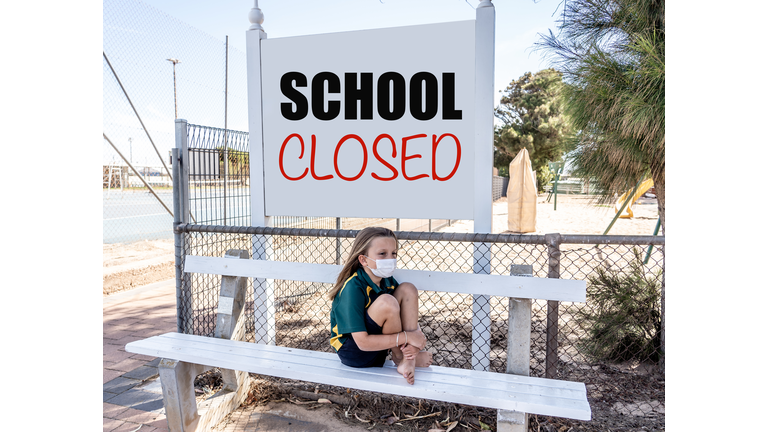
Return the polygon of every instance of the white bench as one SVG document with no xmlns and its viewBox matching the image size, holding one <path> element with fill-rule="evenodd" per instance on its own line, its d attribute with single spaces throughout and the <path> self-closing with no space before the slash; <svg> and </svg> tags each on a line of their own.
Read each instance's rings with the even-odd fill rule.
<svg viewBox="0 0 768 432">
<path fill-rule="evenodd" d="M 222 274 L 215 338 L 175 333 L 165 334 L 126 344 L 126 351 L 161 358 L 159 369 L 168 424 L 171 431 L 207 430 L 242 403 L 248 390 L 248 372 L 252 373 L 390 394 L 498 409 L 498 431 L 527 431 L 527 413 L 587 420 L 592 419 L 584 383 L 529 377 L 531 298 L 572 302 L 586 302 L 586 284 L 582 281 L 495 275 L 406 270 L 396 270 L 395 277 L 400 282 L 413 282 L 422 292 L 438 286 L 442 292 L 510 297 L 510 308 L 507 374 L 436 366 L 417 368 L 415 385 L 408 385 L 390 361 L 382 368 L 355 369 L 342 365 L 336 354 L 241 341 L 244 321 L 239 319 L 242 310 L 246 278 L 333 283 L 342 266 L 335 265 L 296 263 L 232 258 L 247 258 L 247 251 L 230 251 L 226 258 L 186 256 L 184 269 L 186 273 Z M 225 388 L 200 407 L 195 403 L 194 376 L 214 367 L 221 369 Z"/>
</svg>

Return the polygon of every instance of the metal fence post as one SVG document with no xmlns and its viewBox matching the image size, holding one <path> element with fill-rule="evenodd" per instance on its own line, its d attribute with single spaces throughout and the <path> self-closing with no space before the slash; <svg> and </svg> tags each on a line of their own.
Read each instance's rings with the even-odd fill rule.
<svg viewBox="0 0 768 432">
<path fill-rule="evenodd" d="M 336 263 L 337 265 L 341 265 L 343 264 L 342 260 L 341 239 L 338 237 L 336 237 Z M 337 216 L 336 221 L 336 228 L 337 230 L 341 230 L 341 218 Z"/>
<path fill-rule="evenodd" d="M 547 300 L 547 327 L 546 350 L 545 373 L 545 378 L 556 378 L 558 357 L 557 351 L 558 347 L 558 327 L 559 313 L 558 309 L 559 305 L 559 301 Z M 560 278 L 560 245 L 562 241 L 562 236 L 558 233 L 544 235 L 548 250 L 548 278 Z"/>
<path fill-rule="evenodd" d="M 177 227 L 181 224 L 181 210 L 182 208 L 180 200 L 181 194 L 180 188 L 179 149 L 173 147 L 172 152 L 173 203 L 173 221 L 174 243 L 175 271 L 176 300 L 177 308 L 177 332 L 182 333 L 184 326 L 181 297 L 182 289 L 182 276 L 183 234 L 177 231 Z"/>
<path fill-rule="evenodd" d="M 174 228 L 179 224 L 189 224 L 188 158 L 187 121 L 183 119 L 175 119 L 175 139 L 176 147 L 173 151 L 174 217 Z M 177 310 L 177 333 L 190 333 L 192 320 L 191 312 L 192 306 L 191 277 L 183 272 L 183 257 L 185 249 L 184 236 L 174 231 L 175 251 Z"/>
</svg>

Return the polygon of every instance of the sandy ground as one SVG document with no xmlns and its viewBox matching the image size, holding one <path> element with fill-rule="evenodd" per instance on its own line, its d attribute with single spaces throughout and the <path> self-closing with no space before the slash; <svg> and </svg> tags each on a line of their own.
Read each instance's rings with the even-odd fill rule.
<svg viewBox="0 0 768 432">
<path fill-rule="evenodd" d="M 527 234 L 545 234 L 550 233 L 602 235 L 608 227 L 615 215 L 613 205 L 598 203 L 595 197 L 583 195 L 558 195 L 557 200 L 557 210 L 554 205 L 554 197 L 547 203 L 547 194 L 538 196 L 536 211 L 536 231 Z M 611 228 L 607 235 L 652 235 L 658 218 L 657 200 L 649 198 L 640 198 L 632 208 L 633 219 L 619 218 Z M 501 233 L 508 232 L 508 203 L 506 197 L 493 202 L 493 233 Z M 460 221 L 442 229 L 445 232 L 473 232 L 474 223 L 470 221 Z"/>
<path fill-rule="evenodd" d="M 159 281 L 171 279 L 175 276 L 174 265 L 174 248 L 173 239 L 163 240 L 140 241 L 128 244 L 103 244 L 103 294 L 106 295 L 127 290 Z"/>
<path fill-rule="evenodd" d="M 142 241 L 128 244 L 103 244 L 103 294 L 106 295 L 174 277 L 173 239 L 163 240 Z M 598 204 L 595 197 L 580 195 L 558 195 L 557 200 L 557 209 L 554 208 L 554 198 L 547 203 L 547 194 L 539 195 L 537 203 L 536 232 L 530 234 L 560 233 L 565 234 L 589 234 L 602 235 L 615 215 L 612 205 Z M 656 225 L 658 213 L 655 199 L 641 198 L 633 207 L 634 218 L 630 219 L 618 219 L 608 234 L 613 235 L 652 235 Z M 493 203 L 493 233 L 507 232 L 508 204 L 505 197 Z M 439 230 L 446 232 L 473 232 L 474 223 L 470 221 L 458 221 Z"/>
</svg>

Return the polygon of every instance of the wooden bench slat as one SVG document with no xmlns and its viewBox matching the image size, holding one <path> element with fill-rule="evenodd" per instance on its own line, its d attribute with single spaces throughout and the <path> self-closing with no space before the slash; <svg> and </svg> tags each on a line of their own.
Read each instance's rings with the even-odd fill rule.
<svg viewBox="0 0 768 432">
<path fill-rule="evenodd" d="M 418 368 L 420 374 L 426 374 L 423 378 L 430 382 L 445 384 L 466 386 L 467 377 L 472 379 L 472 386 L 485 390 L 490 389 L 508 392 L 511 391 L 574 399 L 582 398 L 584 384 L 538 378 L 521 377 L 513 375 L 481 374 L 465 369 L 441 368 Z M 299 365 L 309 364 L 323 368 L 334 369 L 347 367 L 342 365 L 335 354 L 331 353 L 257 344 L 237 347 L 238 355 L 246 356 L 255 360 L 281 361 Z M 213 357 L 228 349 L 219 343 L 208 343 L 209 338 L 200 339 L 196 337 L 192 339 L 171 337 L 184 344 L 186 350 L 196 350 L 205 351 L 205 356 Z M 158 339 L 154 348 L 160 348 L 163 341 Z M 377 369 L 361 370 L 376 375 Z"/>
<path fill-rule="evenodd" d="M 513 276 L 397 269 L 393 276 L 400 282 L 411 282 L 421 290 L 468 294 L 537 299 L 571 302 L 586 302 L 586 282 L 582 280 L 557 279 Z M 185 272 L 284 280 L 292 280 L 325 283 L 334 283 L 341 269 L 340 265 L 286 262 L 247 259 L 235 260 L 224 258 L 186 255 L 184 266 Z"/>
<path fill-rule="evenodd" d="M 580 393 L 584 388 L 584 384 L 577 382 L 563 381 L 534 377 L 523 376 L 511 374 L 504 374 L 499 376 L 495 375 L 491 376 L 490 381 L 502 381 L 516 385 L 522 383 L 533 383 L 540 388 L 544 388 L 551 387 L 561 389 L 573 390 Z M 265 352 L 272 351 L 281 355 L 287 349 L 293 350 L 297 356 L 304 354 L 307 360 L 301 360 L 302 362 L 315 361 L 321 356 L 325 359 L 330 359 L 335 363 L 340 363 L 336 355 L 331 353 L 269 345 L 258 344 L 258 350 Z M 463 377 L 470 373 L 475 372 L 466 369 L 442 367 L 434 375 L 441 375 L 447 377 Z M 430 368 L 419 368 L 418 370 L 428 370 Z"/>
<path fill-rule="evenodd" d="M 332 385 L 434 400 L 545 415 L 560 416 L 583 420 L 591 419 L 591 411 L 586 398 L 585 384 L 579 383 L 435 366 L 417 369 L 416 385 L 408 385 L 391 363 L 383 368 L 358 369 L 346 367 L 339 362 L 335 354 L 233 341 L 175 333 L 169 333 L 126 344 L 126 351 L 134 353 L 223 368 Z"/>
</svg>

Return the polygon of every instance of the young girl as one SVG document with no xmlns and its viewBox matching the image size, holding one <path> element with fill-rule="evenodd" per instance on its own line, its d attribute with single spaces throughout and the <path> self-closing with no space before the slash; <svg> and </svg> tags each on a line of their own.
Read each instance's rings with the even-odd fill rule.
<svg viewBox="0 0 768 432">
<path fill-rule="evenodd" d="M 432 354 L 422 350 L 426 344 L 426 339 L 418 325 L 418 291 L 412 283 L 399 284 L 392 276 L 396 266 L 397 238 L 391 230 L 378 227 L 370 227 L 361 230 L 355 239 L 350 255 L 328 296 L 333 300 L 331 311 L 331 345 L 338 354 L 342 364 L 353 367 L 382 367 L 390 349 L 393 362 L 398 365 L 397 371 L 402 374 L 409 384 L 414 384 L 415 367 L 429 367 L 432 361 Z"/>
</svg>

